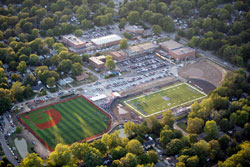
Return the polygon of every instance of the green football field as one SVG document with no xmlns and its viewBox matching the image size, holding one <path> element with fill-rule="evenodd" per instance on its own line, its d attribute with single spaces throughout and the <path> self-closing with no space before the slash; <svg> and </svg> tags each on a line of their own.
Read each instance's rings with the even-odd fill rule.
<svg viewBox="0 0 250 167">
<path fill-rule="evenodd" d="M 111 117 L 96 107 L 80 96 L 72 99 L 48 106 L 20 115 L 20 119 L 23 124 L 47 147 L 52 151 L 58 143 L 71 144 L 78 141 L 98 135 L 104 132 L 109 128 L 111 121 Z"/>
<path fill-rule="evenodd" d="M 144 117 L 149 117 L 153 115 L 158 114 L 169 109 L 172 109 L 193 102 L 202 98 L 206 97 L 206 94 L 203 92 L 186 83 L 179 83 L 161 89 L 155 92 L 145 95 L 141 95 L 124 101 L 125 105 L 126 105 L 136 112 Z"/>
</svg>

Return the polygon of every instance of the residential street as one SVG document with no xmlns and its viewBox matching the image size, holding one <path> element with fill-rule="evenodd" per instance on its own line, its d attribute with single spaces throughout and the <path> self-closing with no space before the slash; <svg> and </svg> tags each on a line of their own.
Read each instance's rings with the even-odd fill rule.
<svg viewBox="0 0 250 167">
<path fill-rule="evenodd" d="M 18 164 L 17 162 L 13 156 L 10 150 L 8 145 L 7 145 L 3 134 L 2 133 L 1 131 L 0 133 L 0 140 L 2 147 L 2 148 L 7 159 L 15 166 L 19 165 Z"/>
</svg>

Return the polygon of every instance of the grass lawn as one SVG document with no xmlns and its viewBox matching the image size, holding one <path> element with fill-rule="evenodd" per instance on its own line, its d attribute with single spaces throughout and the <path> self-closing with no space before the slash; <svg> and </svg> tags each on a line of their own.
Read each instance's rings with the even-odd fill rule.
<svg viewBox="0 0 250 167">
<path fill-rule="evenodd" d="M 147 95 L 141 95 L 124 101 L 125 104 L 136 112 L 145 117 L 147 117 L 151 116 L 155 114 L 158 114 L 166 110 L 175 108 L 180 106 L 185 105 L 200 99 L 206 97 L 206 94 L 186 83 L 179 83 L 161 89 L 155 92 L 153 92 Z"/>
<path fill-rule="evenodd" d="M 78 141 L 97 135 L 103 132 L 109 128 L 110 122 L 110 116 L 103 112 L 95 106 L 90 103 L 82 97 L 77 97 L 72 99 L 60 102 L 60 103 L 50 105 L 21 115 L 20 118 L 23 123 L 41 140 L 47 144 L 49 148 L 53 150 L 58 143 L 71 144 Z M 51 110 L 56 111 L 52 114 L 46 111 L 51 111 Z M 39 128 L 44 126 L 46 128 Z"/>
<path fill-rule="evenodd" d="M 187 126 L 185 122 L 178 122 L 177 125 L 179 127 L 183 130 L 186 131 Z"/>
</svg>

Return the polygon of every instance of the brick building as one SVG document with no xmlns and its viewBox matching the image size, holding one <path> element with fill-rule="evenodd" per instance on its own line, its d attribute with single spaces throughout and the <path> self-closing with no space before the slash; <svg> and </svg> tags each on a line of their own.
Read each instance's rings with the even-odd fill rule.
<svg viewBox="0 0 250 167">
<path fill-rule="evenodd" d="M 168 51 L 169 55 L 175 59 L 178 60 L 190 59 L 194 59 L 195 57 L 195 49 L 189 47 L 181 44 L 172 40 L 168 40 L 170 41 L 167 41 L 160 43 L 160 47 L 165 50 Z"/>
<path fill-rule="evenodd" d="M 75 36 L 73 35 L 66 35 L 64 36 L 63 37 L 63 43 L 75 49 L 79 49 L 84 47 L 86 46 L 85 42 L 84 42 Z"/>
<path fill-rule="evenodd" d="M 106 58 L 103 54 L 102 56 L 94 57 L 90 57 L 89 60 L 90 65 L 96 68 L 101 69 L 99 68 L 104 68 L 105 66 L 105 62 Z"/>
<path fill-rule="evenodd" d="M 127 56 L 126 52 L 125 52 L 122 50 L 118 51 L 114 51 L 109 53 L 109 55 L 113 57 L 113 59 L 117 61 L 117 62 L 122 61 L 127 58 Z"/>
<path fill-rule="evenodd" d="M 145 43 L 129 47 L 127 50 L 127 51 L 129 55 L 129 56 L 133 56 L 142 54 L 151 53 L 154 51 L 158 48 L 158 45 L 154 44 L 155 43 L 147 42 L 149 43 Z"/>
</svg>

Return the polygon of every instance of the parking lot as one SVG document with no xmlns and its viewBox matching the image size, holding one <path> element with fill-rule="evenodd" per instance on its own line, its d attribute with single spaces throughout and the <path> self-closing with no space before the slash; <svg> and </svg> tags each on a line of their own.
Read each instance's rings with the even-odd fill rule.
<svg viewBox="0 0 250 167">
<path fill-rule="evenodd" d="M 113 92 L 117 92 L 124 91 L 129 88 L 137 86 L 141 84 L 148 83 L 155 80 L 170 76 L 173 76 L 173 73 L 169 72 L 170 71 L 166 68 L 158 70 L 152 72 L 148 72 L 143 74 L 138 74 L 137 76 L 133 77 L 120 77 L 114 78 L 100 82 L 97 81 L 96 83 L 85 86 L 83 91 L 81 93 L 89 98 L 102 94 L 106 94 L 106 95 L 110 94 L 111 90 Z"/>
<path fill-rule="evenodd" d="M 131 58 L 122 62 L 118 63 L 117 64 L 118 67 L 123 71 L 130 69 L 130 71 L 138 74 L 143 74 L 146 72 L 150 72 L 155 70 L 158 69 L 165 67 L 169 68 L 169 67 L 171 64 L 167 61 L 165 61 L 157 57 L 152 54 L 150 54 L 148 55 L 143 56 L 132 58 Z"/>
</svg>

